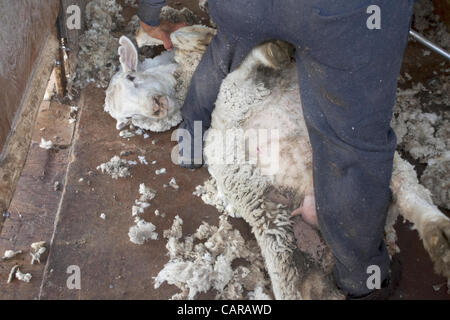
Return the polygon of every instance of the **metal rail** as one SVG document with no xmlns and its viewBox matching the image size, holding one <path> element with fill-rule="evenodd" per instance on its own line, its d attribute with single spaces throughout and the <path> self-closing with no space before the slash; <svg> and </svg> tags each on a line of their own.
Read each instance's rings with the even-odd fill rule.
<svg viewBox="0 0 450 320">
<path fill-rule="evenodd" d="M 450 53 L 433 43 L 429 40 L 424 37 L 420 34 L 413 30 L 410 30 L 410 35 L 419 42 L 433 51 L 441 55 L 445 58 L 450 61 Z"/>
</svg>

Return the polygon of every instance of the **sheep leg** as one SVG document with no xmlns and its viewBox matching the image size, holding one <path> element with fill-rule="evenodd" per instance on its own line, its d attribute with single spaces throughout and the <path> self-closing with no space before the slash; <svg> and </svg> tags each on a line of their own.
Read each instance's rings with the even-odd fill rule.
<svg viewBox="0 0 450 320">
<path fill-rule="evenodd" d="M 290 63 L 291 59 L 294 55 L 294 47 L 286 42 L 280 41 L 270 41 L 272 42 L 267 42 L 260 45 L 255 48 L 249 56 L 254 59 L 260 64 L 261 64 L 274 69 L 280 69 Z"/>
<path fill-rule="evenodd" d="M 227 166 L 213 166 L 208 169 L 217 181 L 217 188 L 234 208 L 238 208 L 239 213 L 251 227 L 262 253 L 271 281 L 275 299 L 302 299 L 299 290 L 299 277 L 292 253 L 296 246 L 288 213 L 279 208 L 266 208 L 263 199 L 265 190 L 269 187 L 269 183 L 251 166 L 244 165 L 240 166 L 234 165 Z"/>
<path fill-rule="evenodd" d="M 171 40 L 175 48 L 184 51 L 194 52 L 199 53 L 203 53 L 215 34 L 217 34 L 215 30 L 211 28 L 199 25 L 190 26 L 181 28 L 171 34 Z M 139 27 L 136 33 L 136 41 L 139 48 L 146 46 L 153 46 L 162 45 L 162 41 L 158 39 L 152 37 L 148 34 L 140 27 Z"/>
<path fill-rule="evenodd" d="M 391 201 L 388 211 L 385 227 L 385 241 L 388 252 L 390 257 L 401 251 L 397 244 L 397 235 L 396 231 L 394 227 L 397 221 L 399 215 L 399 211 L 396 205 Z"/>
<path fill-rule="evenodd" d="M 294 54 L 294 47 L 286 42 L 280 41 L 270 41 L 259 45 L 254 48 L 236 71 L 234 72 L 235 76 L 238 74 L 245 79 L 250 74 L 252 70 L 262 65 L 277 70 L 289 64 Z"/>
<path fill-rule="evenodd" d="M 425 249 L 427 250 L 434 264 L 434 268 L 436 272 L 450 279 L 450 219 L 446 216 L 434 205 L 429 192 L 426 188 L 419 184 L 416 174 L 412 166 L 408 162 L 404 160 L 396 152 L 394 160 L 394 168 L 391 183 L 391 189 L 393 192 L 395 204 L 404 218 L 413 223 L 423 241 Z"/>
<path fill-rule="evenodd" d="M 277 299 L 338 299 L 343 297 L 328 274 L 298 250 L 292 227 L 292 221 L 288 209 L 285 204 L 281 204 L 277 199 L 282 199 L 283 195 L 276 189 L 254 167 L 245 165 L 241 166 L 232 165 L 228 166 L 214 166 L 209 168 L 212 175 L 216 178 L 218 191 L 222 192 L 228 203 L 232 205 L 251 227 L 260 248 L 271 280 L 274 296 Z"/>
</svg>

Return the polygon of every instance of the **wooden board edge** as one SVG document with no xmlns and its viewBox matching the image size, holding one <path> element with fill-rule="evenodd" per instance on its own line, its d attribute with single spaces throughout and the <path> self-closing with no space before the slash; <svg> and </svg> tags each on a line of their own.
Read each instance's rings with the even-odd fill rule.
<svg viewBox="0 0 450 320">
<path fill-rule="evenodd" d="M 0 213 L 5 212 L 8 208 L 16 187 L 17 182 L 25 163 L 27 156 L 32 136 L 33 129 L 38 111 L 44 96 L 45 90 L 58 53 L 59 43 L 55 33 L 50 33 L 44 42 L 40 55 L 37 60 L 31 77 L 18 112 L 15 117 L 13 126 L 0 156 Z M 0 229 L 1 231 L 3 218 L 0 214 Z"/>
</svg>

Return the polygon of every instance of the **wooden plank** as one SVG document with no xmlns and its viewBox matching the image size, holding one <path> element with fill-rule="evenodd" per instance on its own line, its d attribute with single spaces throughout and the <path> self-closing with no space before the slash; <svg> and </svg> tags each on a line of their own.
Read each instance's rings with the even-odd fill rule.
<svg viewBox="0 0 450 320">
<path fill-rule="evenodd" d="M 0 256 L 6 250 L 22 251 L 23 253 L 13 259 L 0 263 L 0 300 L 30 300 L 38 298 L 47 258 L 50 251 L 50 246 L 54 228 L 54 223 L 58 210 L 64 184 L 67 166 L 70 159 L 70 149 L 58 150 L 47 150 L 40 148 L 38 143 L 33 143 L 30 149 L 26 163 L 20 178 L 9 209 L 10 217 L 4 222 L 4 226 L 0 233 Z M 21 272 L 32 274 L 32 279 L 30 283 L 25 283 L 15 280 L 9 284 L 5 283 L 11 268 L 16 264 L 20 265 Z M 41 257 L 41 263 L 32 265 L 30 261 L 31 243 L 45 241 L 47 250 Z M 54 182 L 60 182 L 61 186 L 60 190 L 54 191 Z"/>
<path fill-rule="evenodd" d="M 32 133 L 37 113 L 45 91 L 47 83 L 54 65 L 55 57 L 58 51 L 58 42 L 55 34 L 50 34 L 47 38 L 43 49 L 37 63 L 27 90 L 26 89 L 25 96 L 20 112 L 16 118 L 15 124 L 10 134 L 9 141 L 5 147 L 0 158 L 0 212 L 4 211 L 8 208 L 18 180 L 26 159 L 31 139 Z"/>
<path fill-rule="evenodd" d="M 13 259 L 0 262 L 0 300 L 23 299 L 34 299 L 38 298 L 45 267 L 47 257 L 50 252 L 55 220 L 64 189 L 67 168 L 71 158 L 71 145 L 75 127 L 75 123 L 69 123 L 70 113 L 70 107 L 55 101 L 42 101 L 33 130 L 32 141 L 28 155 L 8 210 L 9 214 L 0 233 L 0 256 L 6 250 L 22 251 L 23 253 Z M 25 283 L 16 280 L 7 285 L 4 280 L 8 278 L 9 271 L 16 264 L 20 265 L 21 272 L 32 273 L 31 283 Z M 47 250 L 41 257 L 41 264 L 30 265 L 30 243 L 45 241 Z M 43 149 L 38 146 L 42 138 L 53 141 L 55 148 L 50 150 Z M 54 184 L 58 183 L 57 189 Z"/>
<path fill-rule="evenodd" d="M 1 0 L 0 5 L 0 99 L 2 103 L 2 114 L 0 118 L 0 152 L 6 144 L 10 133 L 14 125 L 24 101 L 26 91 L 30 84 L 30 80 L 34 71 L 47 37 L 50 32 L 54 30 L 59 8 L 59 0 L 48 0 L 44 1 L 28 0 Z"/>
</svg>

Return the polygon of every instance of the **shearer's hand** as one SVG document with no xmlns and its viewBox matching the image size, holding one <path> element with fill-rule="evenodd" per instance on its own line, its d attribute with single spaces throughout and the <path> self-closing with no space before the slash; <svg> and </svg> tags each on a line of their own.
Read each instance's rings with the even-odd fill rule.
<svg viewBox="0 0 450 320">
<path fill-rule="evenodd" d="M 170 51 L 172 48 L 172 43 L 170 39 L 170 34 L 183 27 L 188 25 L 185 23 L 173 23 L 163 20 L 162 19 L 159 26 L 152 26 L 148 25 L 142 21 L 140 21 L 140 25 L 145 32 L 153 38 L 159 39 L 159 40 L 163 41 L 165 49 Z"/>
</svg>

